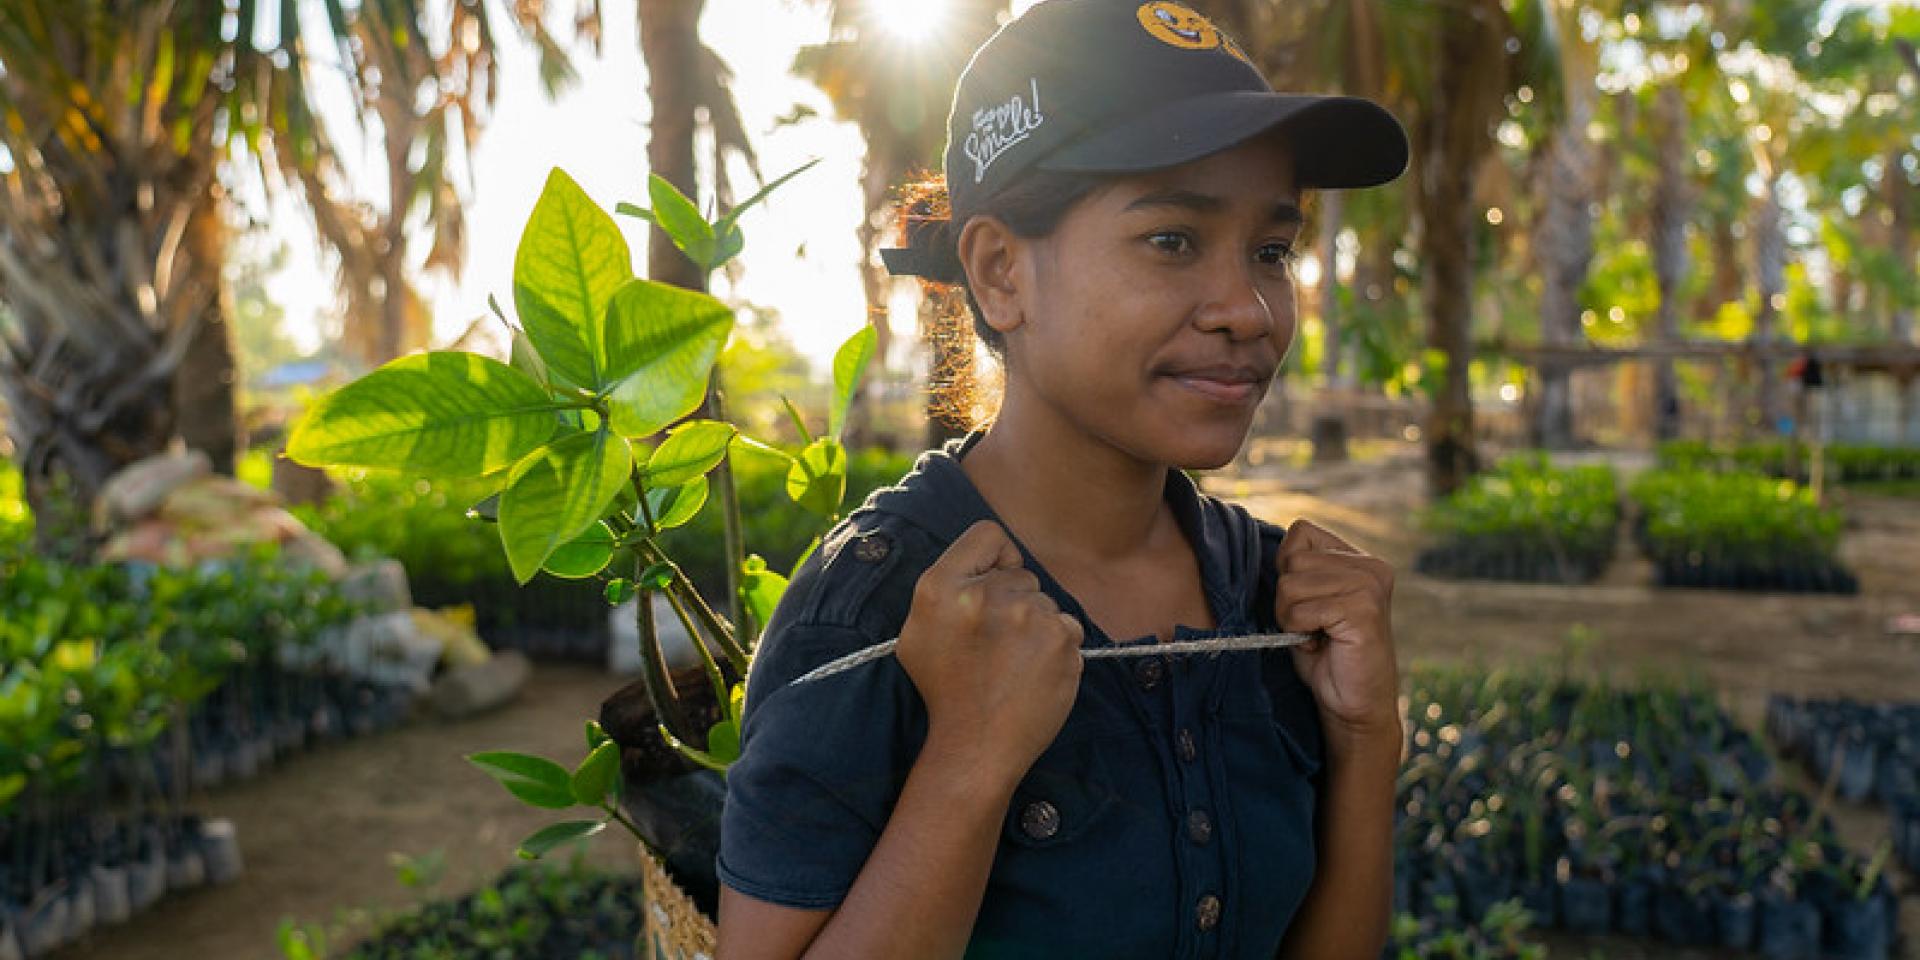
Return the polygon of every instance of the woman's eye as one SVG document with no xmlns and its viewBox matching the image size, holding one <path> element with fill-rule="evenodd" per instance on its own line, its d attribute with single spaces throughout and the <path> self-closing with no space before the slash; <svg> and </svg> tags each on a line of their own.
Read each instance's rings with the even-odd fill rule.
<svg viewBox="0 0 1920 960">
<path fill-rule="evenodd" d="M 1182 254 L 1190 252 L 1192 248 L 1191 238 L 1187 234 L 1176 231 L 1163 231 L 1150 234 L 1146 237 L 1147 242 L 1163 253 L 1174 254 Z"/>
<path fill-rule="evenodd" d="M 1257 258 L 1261 263 L 1269 265 L 1292 265 L 1297 258 L 1298 254 L 1289 243 L 1278 241 L 1263 244 L 1257 251 Z"/>
</svg>

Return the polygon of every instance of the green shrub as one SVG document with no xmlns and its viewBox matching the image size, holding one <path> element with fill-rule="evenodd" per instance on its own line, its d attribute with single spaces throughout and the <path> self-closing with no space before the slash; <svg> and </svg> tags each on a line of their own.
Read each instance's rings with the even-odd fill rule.
<svg viewBox="0 0 1920 960">
<path fill-rule="evenodd" d="M 0 559 L 0 808 L 31 779 L 53 794 L 99 773 L 96 763 L 105 749 L 148 745 L 164 728 L 174 706 L 191 709 L 240 670 L 264 668 L 284 646 L 309 643 L 326 628 L 346 623 L 355 612 L 321 573 L 281 563 L 269 547 L 233 562 L 187 570 L 121 565 L 72 565 L 24 553 Z"/>
<path fill-rule="evenodd" d="M 1807 478 L 1810 474 L 1811 447 L 1802 445 L 1796 453 L 1784 439 L 1733 445 L 1717 445 L 1695 440 L 1662 442 L 1658 450 L 1658 463 L 1665 468 L 1728 472 L 1754 472 L 1776 477 Z M 1920 448 L 1837 443 L 1822 448 L 1829 481 L 1845 484 L 1920 479 Z"/>
<path fill-rule="evenodd" d="M 344 954 L 345 960 L 412 960 L 429 957 L 441 960 L 475 960 L 498 957 L 564 957 L 588 960 L 631 956 L 645 920 L 640 912 L 643 899 L 640 877 L 606 873 L 574 864 L 564 869 L 521 866 L 510 868 L 480 890 L 455 900 L 435 900 L 382 920 L 373 934 Z M 283 923 L 281 935 L 283 957 L 320 956 L 309 934 Z"/>
<path fill-rule="evenodd" d="M 1642 506 L 1641 531 L 1644 547 L 1656 562 L 1676 556 L 1699 555 L 1711 558 L 1818 558 L 1830 560 L 1836 552 L 1844 518 L 1838 510 L 1822 508 L 1806 488 L 1790 480 L 1777 479 L 1755 472 L 1716 473 L 1690 469 L 1659 469 L 1642 474 L 1632 485 L 1631 496 Z"/>
<path fill-rule="evenodd" d="M 488 492 L 479 482 L 455 483 L 408 479 L 391 473 L 356 470 L 345 472 L 340 491 L 319 506 L 296 506 L 292 511 L 308 526 L 356 559 L 385 557 L 400 561 L 412 580 L 431 581 L 461 586 L 510 580 L 511 575 L 494 525 L 465 516 L 465 509 L 485 498 Z"/>
<path fill-rule="evenodd" d="M 1543 454 L 1537 452 L 1509 457 L 1494 469 L 1475 476 L 1467 485 L 1423 512 L 1420 524 L 1441 543 L 1423 556 L 1419 567 L 1426 572 L 1444 575 L 1580 581 L 1598 576 L 1612 556 L 1619 516 L 1618 493 L 1612 469 L 1604 466 L 1553 468 Z"/>
<path fill-rule="evenodd" d="M 1886 481 L 1920 480 L 1920 447 L 1891 447 L 1851 444 L 1835 444 L 1826 447 L 1826 457 L 1840 482 L 1847 483 Z"/>
</svg>

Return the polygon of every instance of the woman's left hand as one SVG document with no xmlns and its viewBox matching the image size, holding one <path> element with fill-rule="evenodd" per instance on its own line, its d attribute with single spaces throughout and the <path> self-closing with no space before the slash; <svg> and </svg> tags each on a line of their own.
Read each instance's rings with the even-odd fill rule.
<svg viewBox="0 0 1920 960">
<path fill-rule="evenodd" d="M 1330 737 L 1348 741 L 1388 739 L 1397 744 L 1402 734 L 1399 712 L 1397 668 L 1391 628 L 1390 605 L 1394 576 L 1390 566 L 1307 520 L 1299 519 L 1288 529 L 1277 551 L 1276 621 L 1284 631 L 1307 633 L 1324 630 L 1325 637 L 1291 649 L 1296 671 L 1314 693 Z"/>
</svg>

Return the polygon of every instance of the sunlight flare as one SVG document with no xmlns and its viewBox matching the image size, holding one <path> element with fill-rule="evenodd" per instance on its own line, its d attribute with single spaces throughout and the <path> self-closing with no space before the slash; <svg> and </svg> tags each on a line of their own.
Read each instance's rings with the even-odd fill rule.
<svg viewBox="0 0 1920 960">
<path fill-rule="evenodd" d="M 937 34 L 948 18 L 950 0 L 879 0 L 873 6 L 874 16 L 879 26 L 895 40 L 915 45 L 924 44 Z"/>
</svg>

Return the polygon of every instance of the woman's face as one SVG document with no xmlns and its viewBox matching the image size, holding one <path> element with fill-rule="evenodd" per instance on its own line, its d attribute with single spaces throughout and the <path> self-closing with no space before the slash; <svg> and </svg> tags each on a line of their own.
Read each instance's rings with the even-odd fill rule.
<svg viewBox="0 0 1920 960">
<path fill-rule="evenodd" d="M 1069 211 L 1053 234 L 1037 240 L 1017 241 L 1010 287 L 1018 323 L 1006 331 L 1011 377 L 1024 379 L 1024 389 L 1088 431 L 1143 460 L 1202 470 L 1226 464 L 1238 453 L 1296 331 L 1296 301 L 1290 262 L 1303 223 L 1290 150 L 1271 134 L 1179 167 L 1120 179 L 1099 189 Z"/>
</svg>

